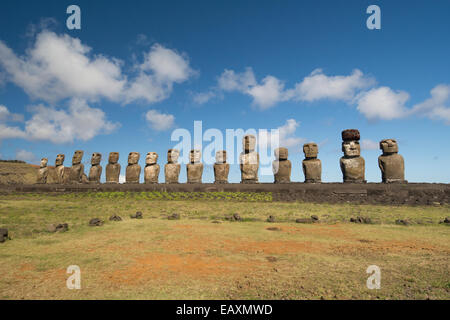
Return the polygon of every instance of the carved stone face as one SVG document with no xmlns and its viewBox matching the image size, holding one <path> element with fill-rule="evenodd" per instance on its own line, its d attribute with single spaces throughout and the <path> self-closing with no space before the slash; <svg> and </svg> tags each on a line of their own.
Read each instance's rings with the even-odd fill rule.
<svg viewBox="0 0 450 320">
<path fill-rule="evenodd" d="M 140 158 L 140 154 L 137 152 L 130 152 L 128 158 L 128 163 L 129 165 L 133 165 L 138 163 Z"/>
<path fill-rule="evenodd" d="M 248 152 L 251 152 L 255 150 L 256 142 L 256 137 L 253 135 L 245 135 L 243 139 L 243 149 Z"/>
<path fill-rule="evenodd" d="M 179 150 L 175 149 L 170 149 L 168 150 L 167 159 L 168 163 L 177 163 L 179 155 Z"/>
<path fill-rule="evenodd" d="M 387 155 L 390 154 L 398 153 L 398 145 L 395 139 L 385 139 L 381 141 L 380 142 L 380 149 L 384 152 L 382 153 Z"/>
<path fill-rule="evenodd" d="M 92 154 L 91 161 L 91 165 L 99 165 L 101 161 L 102 155 L 99 153 L 96 152 Z"/>
<path fill-rule="evenodd" d="M 201 159 L 201 151 L 195 149 L 190 151 L 190 162 L 193 163 L 199 163 Z"/>
<path fill-rule="evenodd" d="M 76 150 L 74 153 L 72 160 L 72 165 L 80 164 L 82 160 L 84 153 L 84 152 L 80 150 Z"/>
<path fill-rule="evenodd" d="M 155 152 L 148 152 L 146 156 L 146 164 L 150 165 L 152 164 L 156 164 L 158 159 L 158 154 Z"/>
<path fill-rule="evenodd" d="M 55 166 L 58 166 L 63 165 L 65 159 L 65 155 L 63 154 L 58 154 L 55 161 Z"/>
<path fill-rule="evenodd" d="M 317 158 L 318 154 L 318 145 L 315 143 L 307 143 L 303 145 L 303 151 L 305 155 L 306 158 Z"/>
<path fill-rule="evenodd" d="M 119 153 L 117 152 L 110 152 L 109 155 L 109 160 L 108 160 L 110 164 L 116 164 L 118 162 L 119 158 Z"/>
<path fill-rule="evenodd" d="M 279 147 L 281 148 L 274 149 L 276 150 L 274 151 L 276 159 L 283 160 L 287 160 L 288 158 L 288 149 L 283 147 Z"/>
<path fill-rule="evenodd" d="M 224 150 L 220 150 L 222 151 L 217 151 L 215 156 L 216 162 L 217 163 L 219 164 L 226 163 L 227 156 L 226 155 L 226 151 Z"/>
<path fill-rule="evenodd" d="M 360 145 L 358 141 L 344 141 L 342 144 L 342 151 L 343 151 L 345 156 L 351 157 L 360 156 Z"/>
<path fill-rule="evenodd" d="M 40 167 L 42 168 L 47 167 L 48 161 L 48 159 L 46 158 L 42 158 L 40 162 Z"/>
</svg>

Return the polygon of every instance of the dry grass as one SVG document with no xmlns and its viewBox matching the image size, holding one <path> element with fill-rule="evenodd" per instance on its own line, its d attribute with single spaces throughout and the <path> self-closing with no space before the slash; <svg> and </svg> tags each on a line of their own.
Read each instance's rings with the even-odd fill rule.
<svg viewBox="0 0 450 320">
<path fill-rule="evenodd" d="M 250 299 L 450 299 L 449 257 L 450 253 L 450 228 L 437 223 L 450 213 L 449 207 L 406 207 L 217 201 L 150 201 L 132 195 L 120 199 L 96 198 L 85 196 L 12 195 L 0 197 L 0 226 L 9 228 L 13 240 L 0 244 L 0 299 Z M 68 290 L 66 286 L 66 267 L 74 264 L 81 267 L 82 290 Z M 374 264 L 382 268 L 381 290 L 366 289 L 366 267 Z M 46 224 L 66 221 L 70 227 L 69 232 L 52 234 L 46 232 Z M 353 224 L 348 222 L 349 217 L 359 215 L 371 217 L 375 223 L 370 225 Z M 296 218 L 308 217 L 312 214 L 318 215 L 322 223 L 302 225 L 294 222 Z M 101 227 L 88 227 L 88 220 L 98 216 L 107 222 Z M 226 222 L 224 217 L 237 212 L 244 218 L 243 222 Z M 393 224 L 394 220 L 407 218 L 414 223 L 406 227 Z M 129 219 L 129 215 L 139 210 L 143 212 L 144 220 Z M 107 221 L 111 214 L 119 214 L 124 220 L 120 222 Z M 175 212 L 181 214 L 181 220 L 167 220 L 167 216 Z M 264 222 L 268 215 L 274 215 L 278 220 L 274 223 Z M 216 219 L 222 223 L 212 223 Z"/>
</svg>

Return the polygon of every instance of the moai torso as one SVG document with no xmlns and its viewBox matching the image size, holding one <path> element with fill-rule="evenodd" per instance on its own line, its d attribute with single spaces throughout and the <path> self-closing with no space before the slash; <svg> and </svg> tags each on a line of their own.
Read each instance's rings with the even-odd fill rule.
<svg viewBox="0 0 450 320">
<path fill-rule="evenodd" d="M 41 184 L 45 184 L 47 183 L 48 171 L 47 162 L 48 164 L 48 159 L 46 158 L 42 158 L 41 160 L 40 167 L 38 171 L 37 183 Z"/>
<path fill-rule="evenodd" d="M 342 151 L 344 152 L 344 156 L 340 160 L 340 164 L 343 175 L 343 181 L 353 183 L 365 183 L 365 160 L 360 155 L 360 146 L 359 142 L 360 136 L 359 131 L 355 129 L 349 129 L 342 132 L 343 143 L 342 144 Z"/>
<path fill-rule="evenodd" d="M 305 183 L 321 183 L 321 175 L 322 171 L 321 160 L 317 159 L 318 153 L 318 147 L 316 143 L 306 143 L 303 147 L 303 151 L 305 155 L 305 159 L 302 161 L 302 165 L 303 171 L 305 178 Z"/>
<path fill-rule="evenodd" d="M 292 167 L 291 163 L 288 159 L 288 148 L 278 148 L 274 150 L 276 159 L 272 163 L 272 167 L 274 175 L 274 183 L 289 183 L 291 174 L 291 167 Z"/>
<path fill-rule="evenodd" d="M 57 183 L 61 184 L 65 183 L 65 177 L 64 172 L 65 174 L 65 168 L 63 164 L 65 159 L 65 155 L 63 154 L 58 154 L 55 161 L 55 168 L 57 179 Z"/>
<path fill-rule="evenodd" d="M 129 155 L 128 160 L 128 164 L 126 170 L 126 183 L 139 183 L 140 175 L 141 171 L 141 167 L 138 163 L 140 158 L 140 154 L 137 152 L 130 152 Z"/>
<path fill-rule="evenodd" d="M 202 181 L 203 165 L 201 162 L 201 154 L 200 150 L 191 150 L 190 155 L 190 163 L 186 165 L 187 171 L 187 182 L 190 183 L 201 183 Z"/>
<path fill-rule="evenodd" d="M 241 183 L 257 183 L 258 181 L 259 158 L 259 154 L 255 150 L 256 142 L 256 138 L 252 135 L 246 135 L 243 139 L 243 147 L 244 151 L 241 153 L 239 158 L 241 174 Z"/>
<path fill-rule="evenodd" d="M 382 182 L 387 183 L 406 183 L 404 172 L 404 160 L 402 156 L 398 154 L 398 145 L 395 139 L 385 139 L 380 142 L 380 148 L 384 153 L 378 158 L 378 162 L 382 175 Z"/>
<path fill-rule="evenodd" d="M 155 152 L 149 152 L 146 157 L 146 166 L 144 169 L 144 180 L 146 184 L 149 184 L 158 183 L 159 174 L 160 172 L 160 167 L 158 163 L 157 165 L 158 154 Z"/>
<path fill-rule="evenodd" d="M 91 167 L 89 173 L 89 182 L 92 183 L 100 183 L 101 174 L 102 172 L 102 168 L 100 164 L 101 160 L 101 156 L 102 157 L 100 153 L 93 153 L 91 160 Z"/>
<path fill-rule="evenodd" d="M 176 149 L 169 149 L 168 152 L 167 159 L 168 163 L 164 165 L 166 166 L 164 167 L 165 179 L 165 183 L 179 183 L 179 176 L 181 167 L 179 163 L 177 163 L 179 155 L 179 151 Z"/>
<path fill-rule="evenodd" d="M 223 150 L 221 151 L 217 151 L 216 154 L 216 162 L 214 165 L 214 171 L 215 183 L 217 184 L 228 183 L 229 168 L 229 164 L 227 163 L 226 162 L 226 152 L 227 151 Z"/>
<path fill-rule="evenodd" d="M 84 171 L 84 166 L 81 162 L 83 157 L 84 152 L 80 150 L 76 150 L 73 156 L 72 163 L 72 168 L 71 166 L 68 182 L 71 183 L 82 183 L 87 182 L 86 179 L 87 181 Z"/>
<path fill-rule="evenodd" d="M 106 167 L 106 183 L 119 183 L 120 172 L 121 168 L 120 164 L 118 163 L 119 157 L 119 153 L 117 152 L 110 152 L 108 162 L 109 162 Z"/>
</svg>

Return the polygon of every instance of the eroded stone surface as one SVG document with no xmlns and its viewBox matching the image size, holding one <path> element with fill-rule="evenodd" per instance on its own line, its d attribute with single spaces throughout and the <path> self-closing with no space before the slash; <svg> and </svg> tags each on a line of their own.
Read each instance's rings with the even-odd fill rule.
<svg viewBox="0 0 450 320">
<path fill-rule="evenodd" d="M 72 168 L 71 166 L 68 182 L 71 183 L 87 183 L 88 181 L 87 177 L 84 172 L 84 164 L 81 164 L 84 153 L 82 150 L 76 150 L 74 153 L 72 160 Z"/>
<path fill-rule="evenodd" d="M 402 156 L 398 154 L 398 145 L 396 139 L 385 139 L 380 142 L 380 148 L 383 152 L 383 154 L 379 156 L 378 161 L 379 167 L 381 171 L 382 175 L 382 182 L 387 183 L 406 183 L 404 172 L 404 160 Z"/>
<path fill-rule="evenodd" d="M 216 151 L 216 162 L 213 167 L 214 167 L 214 172 L 215 182 L 213 183 L 219 184 L 228 183 L 229 168 L 229 164 L 225 162 L 227 161 L 226 150 Z"/>
<path fill-rule="evenodd" d="M 244 151 L 240 155 L 239 159 L 241 174 L 241 183 L 258 183 L 259 156 L 258 152 L 255 152 L 256 140 L 255 136 L 251 135 L 246 135 L 243 139 L 243 147 Z"/>
<path fill-rule="evenodd" d="M 140 175 L 141 171 L 141 167 L 138 163 L 140 158 L 140 154 L 137 152 L 130 152 L 128 158 L 128 164 L 126 170 L 126 183 L 139 183 Z"/>
<path fill-rule="evenodd" d="M 288 158 L 288 148 L 281 147 L 274 150 L 276 159 L 272 163 L 272 168 L 274 175 L 274 183 L 290 183 L 291 169 L 292 165 Z"/>
<path fill-rule="evenodd" d="M 144 180 L 146 184 L 151 184 L 158 183 L 160 168 L 159 164 L 157 164 L 158 154 L 155 152 L 148 152 L 146 156 L 146 165 L 144 169 Z"/>
<path fill-rule="evenodd" d="M 117 152 L 110 152 L 109 155 L 108 163 L 106 167 L 106 183 L 119 183 L 119 180 L 121 168 L 120 164 L 118 163 L 119 157 L 119 153 Z"/>
<path fill-rule="evenodd" d="M 344 152 L 344 156 L 340 160 L 340 165 L 343 176 L 343 181 L 347 183 L 365 183 L 365 162 L 364 158 L 360 156 L 360 146 L 359 142 L 360 136 L 359 131 L 355 129 L 347 129 L 342 132 L 342 151 Z"/>
<path fill-rule="evenodd" d="M 311 143 L 307 143 L 303 145 L 303 150 L 305 158 L 302 162 L 302 167 L 305 178 L 305 183 L 321 183 L 321 175 L 322 171 L 321 160 L 317 158 L 318 156 L 318 145 L 312 141 Z"/>
<path fill-rule="evenodd" d="M 186 165 L 187 171 L 187 182 L 190 183 L 201 183 L 202 181 L 203 165 L 201 162 L 201 154 L 200 150 L 191 150 L 190 153 L 190 163 Z"/>
<path fill-rule="evenodd" d="M 177 149 L 170 149 L 168 150 L 167 159 L 167 164 L 166 164 L 164 169 L 165 177 L 165 183 L 178 183 L 179 181 L 179 176 L 181 167 L 179 163 L 176 162 L 178 162 L 179 152 Z"/>
<path fill-rule="evenodd" d="M 65 156 L 64 154 L 58 154 L 55 161 L 55 168 L 57 176 L 57 183 L 62 184 L 65 182 L 65 177 L 64 172 L 65 174 L 65 168 L 63 164 L 64 164 Z"/>
<path fill-rule="evenodd" d="M 91 161 L 91 167 L 89 173 L 89 182 L 92 183 L 100 183 L 100 180 L 102 172 L 102 168 L 100 164 L 101 162 L 102 155 L 96 152 L 92 154 Z"/>
<path fill-rule="evenodd" d="M 42 158 L 40 163 L 40 167 L 38 171 L 37 183 L 42 184 L 47 184 L 48 170 L 47 163 L 48 165 L 48 159 L 46 158 Z"/>
</svg>

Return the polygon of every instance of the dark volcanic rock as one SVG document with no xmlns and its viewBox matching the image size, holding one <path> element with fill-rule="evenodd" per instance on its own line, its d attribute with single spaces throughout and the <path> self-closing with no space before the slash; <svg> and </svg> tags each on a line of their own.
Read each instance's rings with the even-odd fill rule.
<svg viewBox="0 0 450 320">
<path fill-rule="evenodd" d="M 180 219 L 180 215 L 178 213 L 174 213 L 167 218 L 170 220 L 178 220 Z"/>
<path fill-rule="evenodd" d="M 109 220 L 112 221 L 122 221 L 122 218 L 120 216 L 116 215 L 111 215 L 113 216 L 110 216 Z"/>
<path fill-rule="evenodd" d="M 270 215 L 267 219 L 267 222 L 272 222 L 270 223 L 275 222 L 275 220 L 276 220 L 274 216 Z"/>
<path fill-rule="evenodd" d="M 3 236 L 5 235 L 0 234 L 0 243 L 2 243 L 6 241 L 6 237 Z"/>
<path fill-rule="evenodd" d="M 100 219 L 98 218 L 94 218 L 89 221 L 89 226 L 102 226 L 104 222 Z"/>
<path fill-rule="evenodd" d="M 399 219 L 394 222 L 398 225 L 410 225 L 411 223 L 406 219 Z"/>
<path fill-rule="evenodd" d="M 317 215 L 313 215 L 312 214 L 311 219 L 315 221 L 319 221 L 319 219 Z"/>
<path fill-rule="evenodd" d="M 359 217 L 353 218 L 355 217 L 350 218 L 350 222 L 357 223 L 367 224 L 371 224 L 371 219 L 367 217 L 357 216 Z"/>
<path fill-rule="evenodd" d="M 313 223 L 313 220 L 309 218 L 298 218 L 300 219 L 296 219 L 296 223 Z"/>
<path fill-rule="evenodd" d="M 3 237 L 8 238 L 8 229 L 4 228 L 0 228 L 0 236 L 5 236 Z"/>
<path fill-rule="evenodd" d="M 139 211 L 134 214 L 133 214 L 129 216 L 133 219 L 142 219 L 143 217 L 143 216 L 142 212 Z"/>
</svg>

